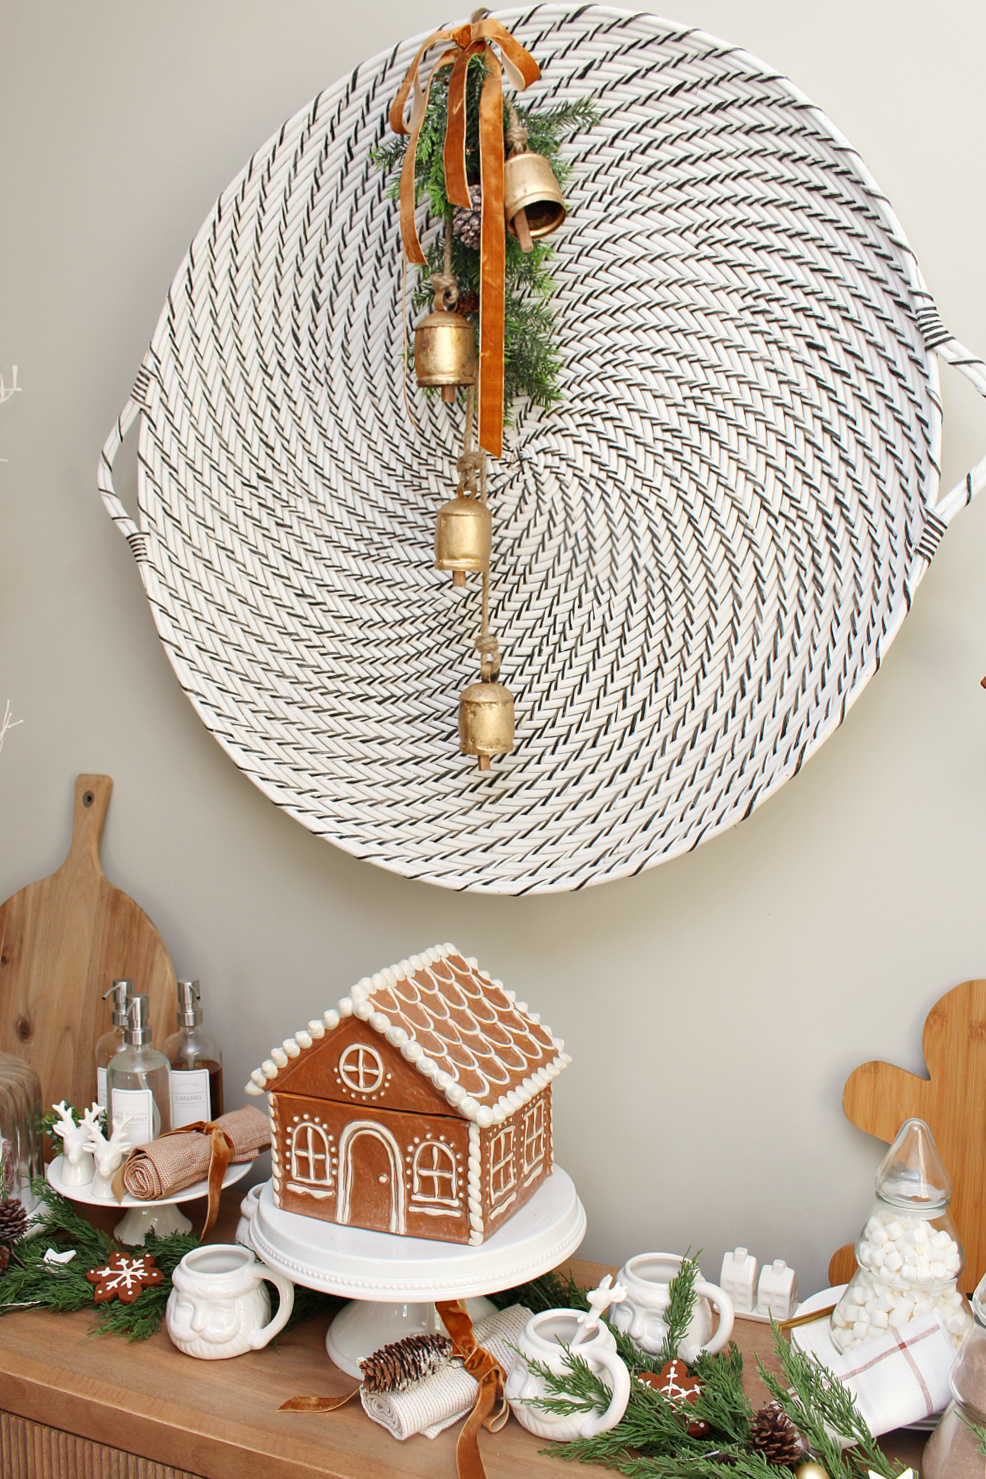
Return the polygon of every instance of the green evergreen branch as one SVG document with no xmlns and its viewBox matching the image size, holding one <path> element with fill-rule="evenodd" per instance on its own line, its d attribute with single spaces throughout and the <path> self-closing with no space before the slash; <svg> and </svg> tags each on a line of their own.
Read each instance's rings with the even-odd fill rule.
<svg viewBox="0 0 986 1479">
<path fill-rule="evenodd" d="M 668 1304 L 663 1316 L 667 1328 L 665 1338 L 656 1358 L 658 1369 L 669 1361 L 677 1357 L 680 1345 L 686 1334 L 695 1309 L 696 1297 L 695 1285 L 700 1273 L 698 1262 L 686 1253 L 680 1265 L 678 1273 L 671 1280 L 668 1292 Z"/>
<path fill-rule="evenodd" d="M 881 1452 L 854 1402 L 850 1390 L 826 1367 L 788 1343 L 780 1331 L 774 1326 L 775 1350 L 782 1369 L 781 1378 L 768 1371 L 758 1356 L 757 1363 L 761 1377 L 771 1396 L 805 1438 L 812 1452 L 833 1479 L 866 1479 L 871 1470 L 887 1479 L 893 1479 L 902 1472 L 902 1465 L 890 1460 Z M 854 1446 L 843 1449 L 840 1439 Z"/>
</svg>

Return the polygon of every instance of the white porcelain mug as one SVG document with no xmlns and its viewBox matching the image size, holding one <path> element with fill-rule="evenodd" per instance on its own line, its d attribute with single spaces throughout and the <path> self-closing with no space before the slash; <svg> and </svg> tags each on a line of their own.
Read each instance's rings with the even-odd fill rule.
<svg viewBox="0 0 986 1479">
<path fill-rule="evenodd" d="M 252 1250 L 237 1244 L 211 1244 L 196 1249 L 183 1256 L 172 1277 L 173 1288 L 166 1309 L 166 1327 L 171 1340 L 184 1354 L 206 1359 L 230 1358 L 263 1347 L 285 1326 L 293 1307 L 293 1283 L 258 1261 Z M 270 1320 L 270 1298 L 263 1281 L 274 1283 L 281 1298 L 276 1318 Z"/>
<path fill-rule="evenodd" d="M 630 1392 L 630 1378 L 627 1368 L 616 1352 L 616 1344 L 611 1331 L 601 1324 L 584 1339 L 576 1340 L 583 1328 L 578 1310 L 557 1309 L 534 1314 L 528 1322 L 518 1342 L 518 1352 L 505 1384 L 505 1394 L 518 1421 L 538 1437 L 561 1442 L 593 1437 L 614 1427 L 624 1415 Z M 543 1379 L 527 1365 L 528 1358 L 538 1361 L 558 1376 L 566 1372 L 566 1347 L 573 1347 L 597 1375 L 608 1379 L 613 1394 L 607 1410 L 596 1409 L 588 1413 L 562 1414 L 552 1413 L 537 1405 L 537 1399 L 547 1393 Z"/>
<path fill-rule="evenodd" d="M 612 1307 L 608 1317 L 615 1328 L 627 1334 L 640 1351 L 648 1355 L 657 1355 L 667 1334 L 666 1312 L 671 1281 L 680 1270 L 683 1260 L 681 1256 L 664 1253 L 644 1253 L 629 1259 L 617 1276 L 617 1281 L 626 1287 L 627 1295 L 623 1302 Z M 695 1283 L 696 1302 L 679 1354 L 686 1363 L 692 1363 L 702 1351 L 714 1354 L 724 1347 L 731 1335 L 734 1321 L 734 1307 L 728 1295 L 719 1287 L 699 1277 Z M 712 1304 L 720 1315 L 718 1326 L 713 1335 Z"/>
</svg>

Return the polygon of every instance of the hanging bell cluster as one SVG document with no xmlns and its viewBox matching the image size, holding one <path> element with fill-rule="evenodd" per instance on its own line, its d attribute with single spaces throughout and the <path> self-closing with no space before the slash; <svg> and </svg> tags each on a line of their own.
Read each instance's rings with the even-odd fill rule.
<svg viewBox="0 0 986 1479">
<path fill-rule="evenodd" d="M 514 700 L 508 689 L 495 680 L 499 670 L 498 660 L 495 669 L 489 661 L 483 661 L 481 680 L 468 686 L 461 695 L 459 701 L 459 733 L 461 754 L 477 756 L 479 771 L 489 771 L 491 756 L 510 753 L 514 742 Z"/>
</svg>

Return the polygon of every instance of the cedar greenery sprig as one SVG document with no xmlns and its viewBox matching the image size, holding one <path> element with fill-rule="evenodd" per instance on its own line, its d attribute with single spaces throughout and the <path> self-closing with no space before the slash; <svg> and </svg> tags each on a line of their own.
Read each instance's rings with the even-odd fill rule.
<svg viewBox="0 0 986 1479">
<path fill-rule="evenodd" d="M 544 241 L 536 241 L 532 252 L 524 254 L 517 239 L 506 233 L 504 405 L 507 414 L 515 399 L 522 396 L 545 408 L 559 400 L 558 377 L 562 363 L 555 347 L 553 317 L 547 303 L 556 288 L 548 267 L 553 248 Z M 415 161 L 416 201 L 426 202 L 430 216 L 443 227 L 427 249 L 428 266 L 420 269 L 413 300 L 417 307 L 431 306 L 430 276 L 444 267 L 445 233 L 450 230 L 453 212 L 447 196 L 443 156 L 448 107 L 449 68 L 436 75 L 419 135 Z M 563 190 L 572 168 L 561 152 L 563 141 L 575 131 L 595 126 L 600 116 L 590 97 L 543 108 L 514 103 L 519 120 L 528 132 L 528 149 L 545 156 Z M 483 58 L 475 56 L 468 65 L 466 81 L 466 160 L 469 183 L 480 183 L 479 101 L 484 75 Z M 452 268 L 466 302 L 478 299 L 480 283 L 480 253 L 452 234 Z M 398 136 L 372 152 L 371 161 L 393 178 L 389 193 L 395 200 L 399 192 L 399 172 L 407 150 L 407 136 Z M 478 309 L 463 307 L 459 309 L 478 331 Z M 509 124 L 509 112 L 504 104 L 504 132 Z"/>
<path fill-rule="evenodd" d="M 772 1397 L 805 1438 L 818 1461 L 827 1469 L 831 1479 L 866 1479 L 870 1472 L 892 1479 L 901 1473 L 901 1466 L 891 1461 L 881 1452 L 853 1400 L 849 1389 L 824 1366 L 787 1343 L 774 1327 L 775 1349 L 783 1371 L 780 1378 L 767 1371 L 758 1357 L 760 1374 Z M 834 1435 L 854 1446 L 844 1449 Z"/>
</svg>

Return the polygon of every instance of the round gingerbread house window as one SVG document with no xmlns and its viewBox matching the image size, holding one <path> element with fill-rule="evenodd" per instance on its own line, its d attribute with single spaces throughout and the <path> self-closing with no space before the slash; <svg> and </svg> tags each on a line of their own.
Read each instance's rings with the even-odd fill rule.
<svg viewBox="0 0 986 1479">
<path fill-rule="evenodd" d="M 371 1094 L 377 1091 L 383 1083 L 384 1069 L 381 1057 L 375 1049 L 361 1044 L 355 1044 L 348 1047 L 342 1055 L 339 1062 L 339 1073 L 343 1084 L 353 1092 L 360 1094 Z"/>
</svg>

